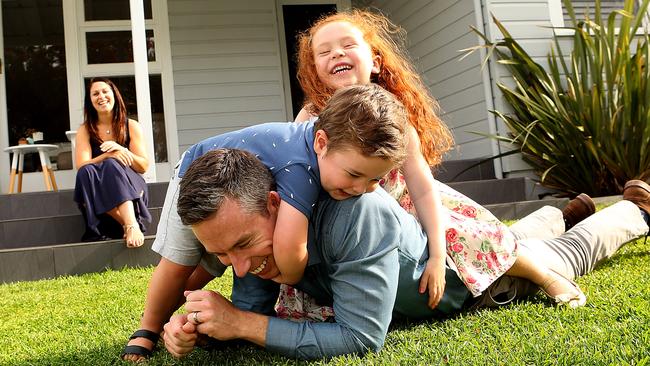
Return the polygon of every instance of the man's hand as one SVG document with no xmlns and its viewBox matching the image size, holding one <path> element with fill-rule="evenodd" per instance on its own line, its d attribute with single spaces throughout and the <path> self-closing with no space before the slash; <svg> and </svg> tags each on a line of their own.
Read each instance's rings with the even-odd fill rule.
<svg viewBox="0 0 650 366">
<path fill-rule="evenodd" d="M 266 340 L 266 330 L 268 326 L 268 318 L 259 314 L 243 311 L 235 307 L 233 304 L 218 293 L 213 291 L 198 290 L 196 291 L 185 291 L 186 302 L 185 305 L 187 319 L 195 325 L 198 332 L 219 340 L 244 339 L 261 346 L 265 346 Z"/>
<path fill-rule="evenodd" d="M 176 314 L 178 315 L 173 315 L 168 323 L 164 325 L 164 332 L 163 337 L 166 349 L 175 357 L 180 358 L 185 356 L 192 351 L 196 343 L 198 335 L 195 325 L 187 320 L 187 314 Z"/>
<path fill-rule="evenodd" d="M 229 301 L 218 293 L 213 291 L 198 290 L 196 291 L 185 291 L 186 300 L 185 307 L 189 321 L 196 324 L 198 332 L 219 340 L 229 340 L 239 338 L 237 331 L 241 325 L 238 321 L 238 315 L 242 312 Z M 194 322 L 198 321 L 198 325 Z"/>
<path fill-rule="evenodd" d="M 446 283 L 445 276 L 445 268 L 444 261 L 430 260 L 427 262 L 425 270 L 421 278 L 419 288 L 420 293 L 425 293 L 428 288 L 429 298 L 428 305 L 432 310 L 437 306 L 443 296 Z"/>
</svg>

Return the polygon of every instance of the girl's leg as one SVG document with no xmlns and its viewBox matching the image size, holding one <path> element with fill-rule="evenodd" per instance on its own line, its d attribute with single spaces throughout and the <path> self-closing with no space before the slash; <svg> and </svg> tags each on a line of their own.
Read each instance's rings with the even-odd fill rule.
<svg viewBox="0 0 650 366">
<path fill-rule="evenodd" d="M 533 260 L 532 253 L 524 246 L 520 246 L 518 256 L 512 267 L 505 273 L 508 275 L 527 279 L 539 286 L 542 291 L 548 296 L 556 301 L 557 303 L 566 304 L 573 308 L 583 306 L 586 301 L 585 295 L 575 283 L 568 279 Z"/>
</svg>

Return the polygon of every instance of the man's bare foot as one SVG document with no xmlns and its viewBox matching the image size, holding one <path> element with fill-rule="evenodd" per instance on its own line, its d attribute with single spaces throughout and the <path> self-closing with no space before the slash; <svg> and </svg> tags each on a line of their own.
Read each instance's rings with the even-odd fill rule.
<svg viewBox="0 0 650 366">
<path fill-rule="evenodd" d="M 566 305 L 571 308 L 575 308 L 583 306 L 586 304 L 586 297 L 582 291 L 576 283 L 568 279 L 553 271 L 549 271 L 545 280 L 540 288 L 542 291 L 558 305 Z"/>
<path fill-rule="evenodd" d="M 144 242 L 144 235 L 141 231 L 138 224 L 128 224 L 123 226 L 124 230 L 124 234 L 127 247 L 132 248 L 136 248 L 142 246 Z"/>
</svg>

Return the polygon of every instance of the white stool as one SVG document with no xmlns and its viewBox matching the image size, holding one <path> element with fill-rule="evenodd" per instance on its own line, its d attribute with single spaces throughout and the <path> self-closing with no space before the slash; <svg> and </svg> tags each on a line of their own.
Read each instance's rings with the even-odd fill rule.
<svg viewBox="0 0 650 366">
<path fill-rule="evenodd" d="M 48 191 L 54 190 L 58 190 L 54 174 L 51 169 L 50 152 L 58 149 L 58 145 L 44 144 L 26 144 L 22 145 L 10 146 L 3 150 L 9 153 L 13 153 L 11 168 L 9 193 L 14 193 L 14 183 L 17 172 L 18 177 L 17 192 L 20 193 L 22 189 L 22 178 L 25 154 L 34 153 L 38 152 L 46 187 Z"/>
</svg>

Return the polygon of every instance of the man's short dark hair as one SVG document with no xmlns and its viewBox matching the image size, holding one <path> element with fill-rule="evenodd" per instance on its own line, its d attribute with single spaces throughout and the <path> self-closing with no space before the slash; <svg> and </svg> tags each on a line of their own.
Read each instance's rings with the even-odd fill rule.
<svg viewBox="0 0 650 366">
<path fill-rule="evenodd" d="M 178 200 L 178 213 L 184 225 L 194 225 L 207 219 L 219 210 L 225 199 L 236 200 L 246 213 L 268 215 L 267 205 L 268 193 L 275 190 L 275 181 L 267 167 L 251 153 L 237 149 L 216 149 L 206 153 L 192 162 L 180 182 L 180 190 Z"/>
</svg>

